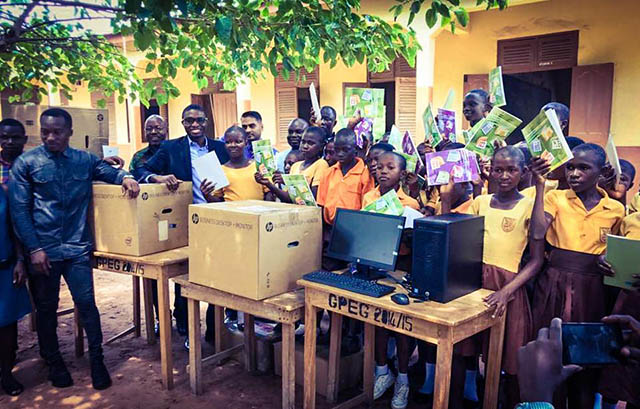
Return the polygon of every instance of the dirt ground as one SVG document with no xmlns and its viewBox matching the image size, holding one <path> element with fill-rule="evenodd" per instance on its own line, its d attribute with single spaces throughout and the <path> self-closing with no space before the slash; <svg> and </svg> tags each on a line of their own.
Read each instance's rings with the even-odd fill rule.
<svg viewBox="0 0 640 409">
<path fill-rule="evenodd" d="M 104 347 L 106 363 L 113 379 L 113 386 L 105 391 L 96 391 L 91 386 L 88 356 L 76 358 L 74 354 L 72 314 L 59 318 L 58 332 L 62 353 L 75 382 L 73 387 L 62 389 L 53 388 L 47 380 L 47 368 L 39 357 L 36 333 L 31 331 L 28 317 L 19 323 L 19 343 L 18 362 L 14 371 L 16 378 L 25 385 L 25 391 L 18 397 L 9 397 L 0 391 L 0 408 L 33 408 L 37 409 L 62 408 L 90 409 L 135 408 L 222 408 L 226 409 L 245 408 L 265 409 L 281 407 L 281 378 L 274 375 L 251 375 L 245 372 L 243 363 L 232 359 L 219 366 L 204 366 L 204 394 L 197 397 L 191 394 L 188 375 L 185 371 L 188 360 L 188 353 L 183 347 L 184 339 L 173 329 L 174 389 L 170 391 L 163 390 L 161 385 L 159 345 L 147 345 L 144 334 L 144 313 L 141 338 L 129 335 Z M 105 340 L 129 327 L 132 319 L 131 280 L 129 276 L 107 273 L 95 275 L 96 300 L 101 314 L 103 332 Z M 60 309 L 73 307 L 71 298 L 63 282 L 60 300 Z M 296 407 L 302 407 L 303 388 L 296 387 Z M 330 407 L 322 397 L 318 396 L 317 407 L 322 409 Z M 203 356 L 213 353 L 212 347 L 203 341 Z M 389 399 L 376 403 L 376 407 L 389 407 Z M 206 306 L 202 305 L 202 316 L 204 320 Z"/>
</svg>

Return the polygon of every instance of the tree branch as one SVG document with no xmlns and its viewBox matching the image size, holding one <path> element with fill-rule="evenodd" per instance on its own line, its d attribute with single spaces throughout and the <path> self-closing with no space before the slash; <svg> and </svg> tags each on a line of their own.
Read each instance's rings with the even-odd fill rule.
<svg viewBox="0 0 640 409">
<path fill-rule="evenodd" d="M 120 12 L 125 12 L 125 8 L 119 8 L 103 5 L 82 2 L 67 0 L 43 0 L 43 3 L 50 5 L 64 6 L 68 6 L 87 9 L 97 11 L 108 11 L 117 13 Z"/>
<path fill-rule="evenodd" d="M 25 8 L 21 14 L 15 22 L 13 26 L 13 30 L 15 33 L 15 37 L 19 37 L 22 30 L 22 26 L 28 16 L 31 12 L 38 4 L 38 0 L 35 0 L 28 4 Z"/>
<path fill-rule="evenodd" d="M 52 25 L 60 23 L 73 21 L 90 20 L 107 19 L 111 19 L 112 17 L 103 16 L 99 16 L 93 17 L 77 17 L 64 19 L 52 20 L 45 21 L 32 25 L 23 31 L 31 31 L 39 27 L 48 25 Z"/>
</svg>

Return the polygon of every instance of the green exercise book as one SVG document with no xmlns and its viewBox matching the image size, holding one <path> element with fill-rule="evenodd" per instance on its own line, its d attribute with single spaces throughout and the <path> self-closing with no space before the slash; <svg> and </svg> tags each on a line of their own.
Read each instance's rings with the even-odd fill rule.
<svg viewBox="0 0 640 409">
<path fill-rule="evenodd" d="M 276 170 L 276 165 L 274 153 L 269 140 L 258 140 L 256 141 L 252 141 L 253 152 L 257 171 L 268 178 L 272 178 Z"/>
<path fill-rule="evenodd" d="M 403 214 L 404 209 L 401 203 L 395 190 L 391 190 L 383 195 L 377 200 L 364 207 L 362 210 L 366 211 L 391 215 L 399 216 Z"/>
<path fill-rule="evenodd" d="M 611 265 L 615 273 L 614 277 L 604 276 L 604 285 L 619 287 L 625 289 L 634 289 L 631 283 L 635 280 L 632 275 L 639 273 L 640 259 L 640 240 L 636 240 L 620 236 L 612 235 L 607 235 L 607 250 L 606 259 Z"/>
<path fill-rule="evenodd" d="M 437 146 L 442 140 L 437 123 L 436 123 L 430 103 L 425 110 L 422 116 L 423 123 L 425 132 L 425 142 L 429 144 L 433 147 Z"/>
<path fill-rule="evenodd" d="M 502 67 L 498 66 L 490 71 L 489 76 L 489 95 L 491 104 L 495 107 L 499 107 L 503 106 L 507 104 L 505 91 L 504 90 L 504 86 L 502 72 Z"/>
<path fill-rule="evenodd" d="M 307 181 L 304 175 L 300 174 L 290 175 L 292 174 L 284 174 L 282 176 L 290 197 L 293 203 L 300 205 L 312 206 L 316 207 L 317 204 Z"/>
<path fill-rule="evenodd" d="M 417 155 L 417 153 L 412 155 L 407 154 L 402 152 L 396 152 L 398 153 L 404 157 L 406 161 L 406 171 L 410 173 L 416 173 L 417 164 L 419 159 Z"/>
<path fill-rule="evenodd" d="M 352 118 L 359 109 L 362 117 L 373 119 L 373 128 L 372 132 L 374 141 L 381 139 L 385 131 L 386 123 L 386 108 L 384 104 L 384 89 L 362 88 L 346 87 L 344 92 L 345 94 L 344 119 Z"/>
<path fill-rule="evenodd" d="M 496 139 L 505 140 L 523 121 L 498 107 L 494 107 L 487 116 L 477 123 L 469 130 L 467 135 L 468 139 L 466 148 L 471 151 L 479 154 L 483 156 L 492 156 L 494 148 L 493 144 Z"/>
<path fill-rule="evenodd" d="M 552 108 L 545 111 L 543 109 L 533 120 L 522 129 L 522 133 L 533 157 L 540 157 L 547 160 L 551 165 L 550 170 L 554 170 L 571 159 L 574 158 L 562 132 L 559 121 L 555 112 Z"/>
</svg>

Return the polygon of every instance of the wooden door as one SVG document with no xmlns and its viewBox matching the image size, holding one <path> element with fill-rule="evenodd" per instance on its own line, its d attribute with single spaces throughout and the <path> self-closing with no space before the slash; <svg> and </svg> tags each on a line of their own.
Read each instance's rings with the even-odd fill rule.
<svg viewBox="0 0 640 409">
<path fill-rule="evenodd" d="M 571 99 L 570 106 L 569 135 L 579 137 L 589 142 L 605 145 L 610 129 L 613 83 L 614 63 L 601 64 L 575 67 L 572 70 Z"/>
<path fill-rule="evenodd" d="M 488 78 L 488 74 L 464 74 L 463 93 L 463 98 L 470 91 L 476 89 L 482 89 L 488 92 L 489 91 Z M 462 129 L 469 129 L 471 124 L 467 121 L 462 114 Z M 462 106 L 457 109 L 453 108 L 457 111 L 462 109 Z"/>
<path fill-rule="evenodd" d="M 234 124 L 238 122 L 237 109 L 237 101 L 235 92 L 229 92 L 225 93 L 216 93 L 212 94 L 213 104 L 213 112 L 215 137 L 219 139 L 223 136 L 225 131 Z"/>
<path fill-rule="evenodd" d="M 210 94 L 191 94 L 191 100 L 192 104 L 200 105 L 203 109 L 206 116 L 208 120 L 205 132 L 206 137 L 211 138 L 215 138 L 214 124 L 215 120 L 212 103 L 212 99 Z"/>
<path fill-rule="evenodd" d="M 408 130 L 415 139 L 416 134 L 416 78 L 404 78 L 400 77 L 395 79 L 395 125 L 403 132 Z"/>
</svg>

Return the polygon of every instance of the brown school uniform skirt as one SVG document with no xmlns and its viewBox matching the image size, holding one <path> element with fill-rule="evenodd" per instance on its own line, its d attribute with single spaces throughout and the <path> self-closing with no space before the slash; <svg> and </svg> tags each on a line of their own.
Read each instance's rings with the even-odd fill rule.
<svg viewBox="0 0 640 409">
<path fill-rule="evenodd" d="M 640 365 L 635 365 L 621 365 L 604 368 L 602 372 L 598 390 L 605 398 L 633 403 L 640 406 Z M 613 310 L 611 314 L 617 314 L 630 315 L 640 321 L 640 293 L 636 291 L 621 290 Z"/>
<path fill-rule="evenodd" d="M 512 298 L 507 307 L 504 338 L 502 368 L 505 372 L 511 375 L 517 374 L 517 352 L 520 347 L 524 345 L 532 339 L 533 318 L 529 300 L 526 292 L 526 288 L 523 286 L 513 294 Z M 496 291 L 501 289 L 515 278 L 516 274 L 507 270 L 491 265 L 483 264 L 483 288 Z M 486 361 L 488 352 L 489 340 L 489 332 L 485 330 L 483 342 L 484 361 Z"/>
<path fill-rule="evenodd" d="M 597 268 L 598 255 L 588 254 L 555 248 L 551 250 L 547 268 L 539 277 L 534 294 L 533 308 L 534 326 L 535 334 L 541 328 L 549 326 L 551 321 L 554 317 L 559 317 L 565 322 L 598 322 L 606 315 L 605 304 L 605 292 L 602 275 Z"/>
</svg>

